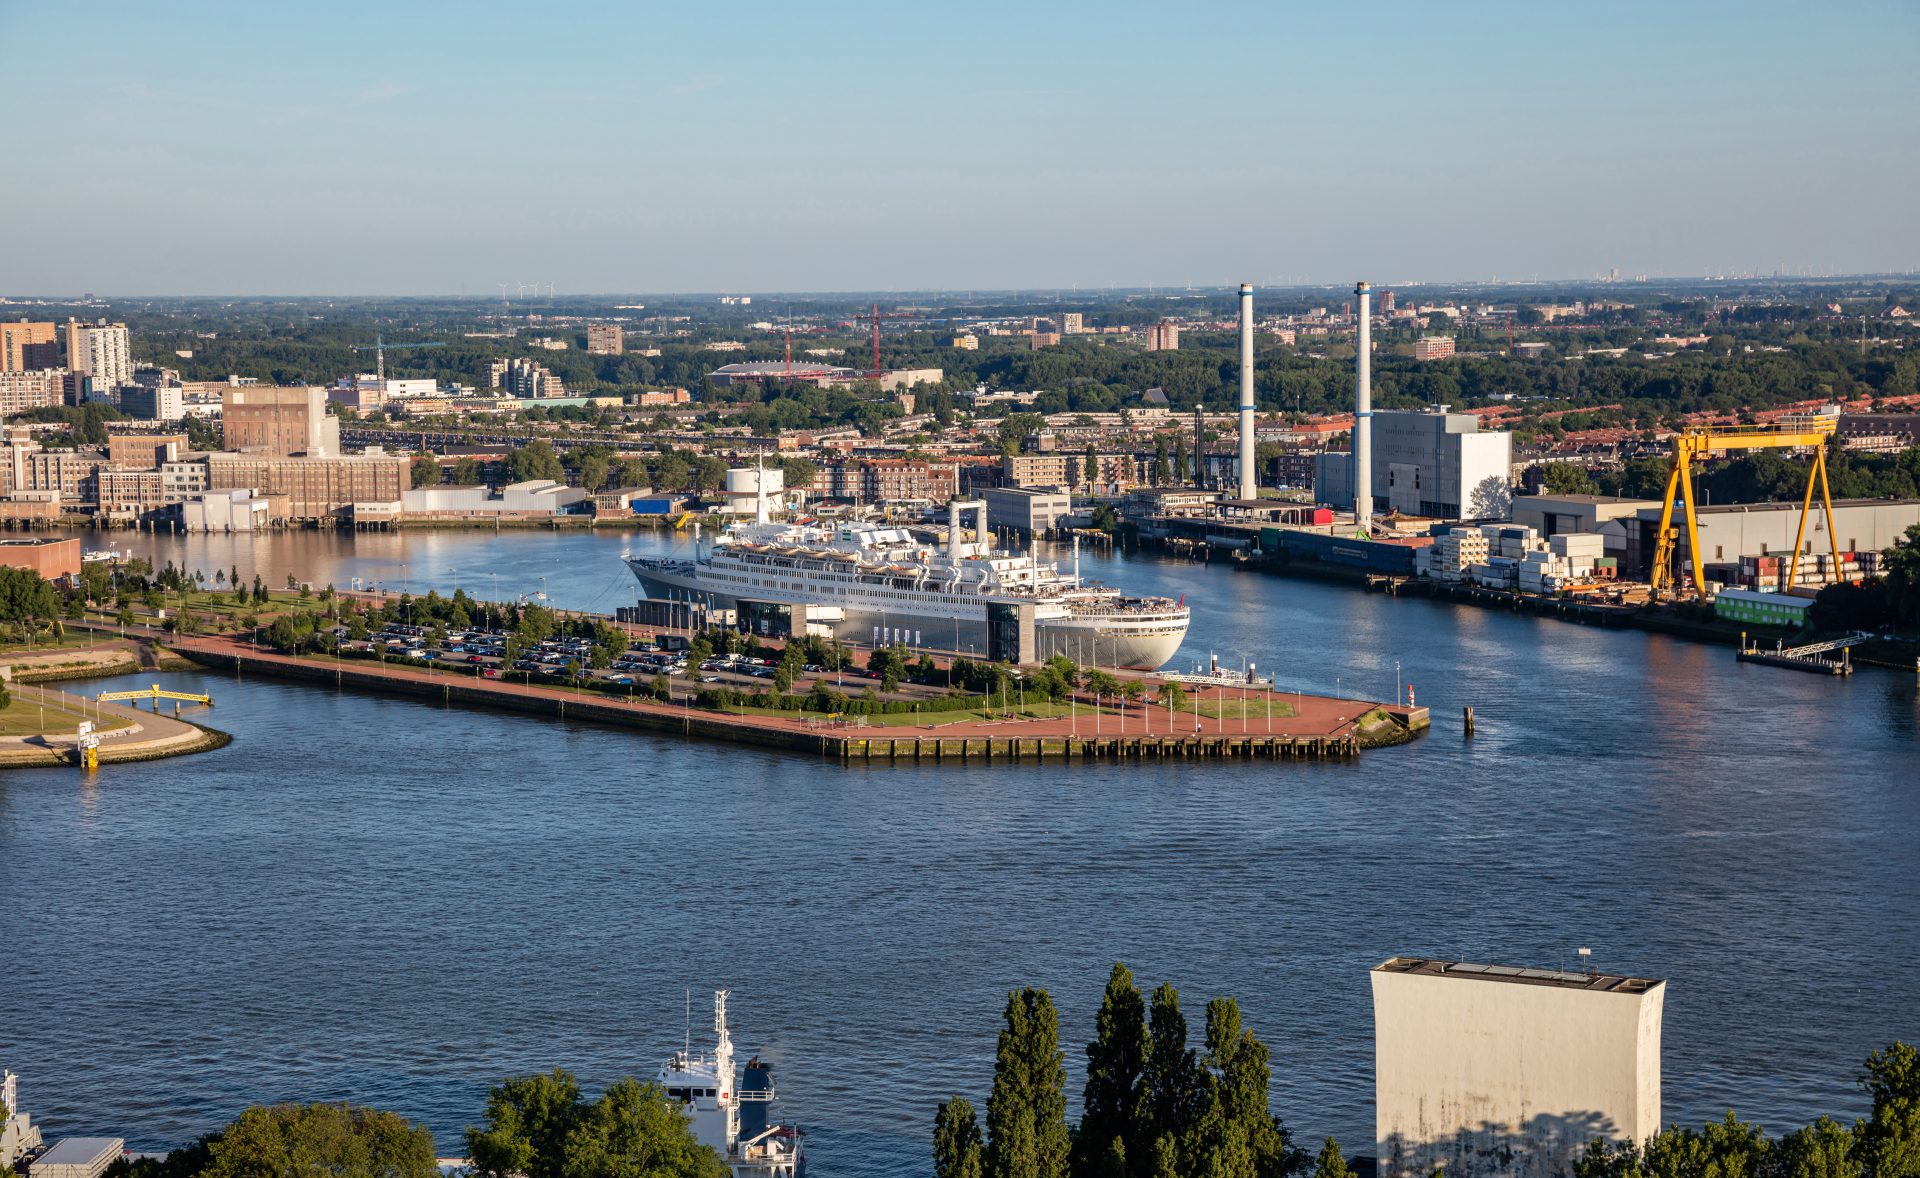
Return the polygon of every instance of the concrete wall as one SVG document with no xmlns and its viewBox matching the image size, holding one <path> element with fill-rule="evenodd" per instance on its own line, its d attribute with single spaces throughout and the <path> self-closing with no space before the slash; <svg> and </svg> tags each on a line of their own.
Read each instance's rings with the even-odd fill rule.
<svg viewBox="0 0 1920 1178">
<path fill-rule="evenodd" d="M 1560 985 L 1396 972 L 1384 966 L 1372 972 L 1376 1057 L 1376 1140 L 1381 1175 L 1429 1175 L 1442 1164 L 1450 1178 L 1498 1173 L 1543 1178 L 1560 1173 L 1592 1137 L 1643 1140 L 1659 1128 L 1661 1099 L 1659 1060 L 1664 983 L 1654 981 L 1642 992 L 1604 992 Z"/>
</svg>

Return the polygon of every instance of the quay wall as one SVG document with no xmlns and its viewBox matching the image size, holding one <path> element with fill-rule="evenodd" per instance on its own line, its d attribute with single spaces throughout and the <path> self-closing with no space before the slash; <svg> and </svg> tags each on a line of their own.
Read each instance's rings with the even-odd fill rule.
<svg viewBox="0 0 1920 1178">
<path fill-rule="evenodd" d="M 1124 737 L 1050 732 L 1032 725 L 947 726 L 947 731 L 875 727 L 810 728 L 791 720 L 717 714 L 671 705 L 572 695 L 557 689 L 532 689 L 376 666 L 311 661 L 207 641 L 187 641 L 175 651 L 201 665 L 247 674 L 399 695 L 451 705 L 488 708 L 563 719 L 571 718 L 653 732 L 813 755 L 846 763 L 903 763 L 980 762 L 1015 764 L 1072 758 L 1119 760 L 1341 760 L 1355 758 L 1366 744 L 1352 727 L 1317 735 L 1210 734 Z M 1426 725 L 1425 709 L 1394 721 L 1418 731 Z"/>
</svg>

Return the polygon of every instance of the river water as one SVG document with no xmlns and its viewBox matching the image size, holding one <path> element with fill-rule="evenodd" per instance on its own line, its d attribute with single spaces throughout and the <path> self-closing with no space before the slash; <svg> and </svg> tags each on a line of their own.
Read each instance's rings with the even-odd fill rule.
<svg viewBox="0 0 1920 1178">
<path fill-rule="evenodd" d="M 652 1070 L 682 1040 L 689 987 L 698 1046 L 712 987 L 732 987 L 735 1041 L 768 1056 L 821 1175 L 926 1174 L 932 1106 L 953 1091 L 985 1098 L 999 1009 L 1010 986 L 1045 985 L 1061 1004 L 1072 1089 L 1110 962 L 1180 986 L 1195 1017 L 1209 995 L 1234 994 L 1274 1055 L 1274 1109 L 1307 1140 L 1329 1133 L 1364 1151 L 1372 1133 L 1369 967 L 1398 952 L 1564 967 L 1587 945 L 1598 968 L 1669 979 L 1663 1057 L 1666 1118 L 1697 1123 L 1733 1107 L 1775 1129 L 1862 1110 L 1857 1063 L 1889 1039 L 1920 1037 L 1920 713 L 1914 676 L 1868 671 L 1844 682 L 1737 664 L 1725 649 L 1191 564 L 1087 556 L 1087 571 L 1129 588 L 1187 595 L 1196 617 L 1182 658 L 1253 659 L 1288 688 L 1385 698 L 1410 681 L 1437 721 L 1425 739 L 1343 764 L 842 767 L 771 753 L 204 674 L 165 675 L 168 685 L 213 691 L 228 749 L 156 764 L 0 773 L 0 943 L 6 946 L 0 1064 L 22 1074 L 21 1101 L 54 1134 L 115 1133 L 144 1148 L 177 1145 L 258 1100 L 351 1098 L 421 1118 L 455 1152 L 492 1079 L 561 1065 L 594 1082 Z M 521 533 L 137 537 L 142 552 L 208 571 L 498 595 L 547 591 L 556 606 L 607 611 L 635 596 L 619 553 L 672 542 L 652 535 Z M 1471 703 L 1481 731 L 1466 741 L 1457 717 Z"/>
</svg>

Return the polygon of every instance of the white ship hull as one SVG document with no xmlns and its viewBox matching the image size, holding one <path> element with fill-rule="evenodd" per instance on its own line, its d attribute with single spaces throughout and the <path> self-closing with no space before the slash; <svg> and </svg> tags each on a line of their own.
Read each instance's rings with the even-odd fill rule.
<svg viewBox="0 0 1920 1178">
<path fill-rule="evenodd" d="M 825 626 L 842 641 L 866 644 L 882 641 L 985 658 L 988 647 L 986 612 L 988 604 L 1018 603 L 1018 599 L 942 593 L 936 589 L 899 595 L 884 604 L 814 586 L 811 592 L 802 580 L 755 586 L 750 601 L 806 607 L 809 626 Z M 1104 610 L 1095 605 L 1056 599 L 1035 602 L 1035 647 L 1041 660 L 1061 654 L 1084 666 L 1155 670 L 1171 659 L 1184 639 L 1189 620 L 1187 610 Z M 627 562 L 649 598 L 701 604 L 712 609 L 738 609 L 743 596 L 717 588 L 694 561 L 635 558 Z"/>
</svg>

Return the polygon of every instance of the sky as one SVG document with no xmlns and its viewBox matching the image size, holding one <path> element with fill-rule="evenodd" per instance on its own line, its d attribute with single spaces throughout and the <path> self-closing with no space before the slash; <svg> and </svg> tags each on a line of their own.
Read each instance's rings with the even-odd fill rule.
<svg viewBox="0 0 1920 1178">
<path fill-rule="evenodd" d="M 1494 280 L 1757 273 L 1854 273 L 1920 270 L 1920 5 L 1911 0 L 1523 3 L 1291 2 L 809 3 L 143 3 L 0 0 L 0 295 L 498 294 L 499 284 L 551 283 L 558 293 L 945 290 Z"/>
</svg>

